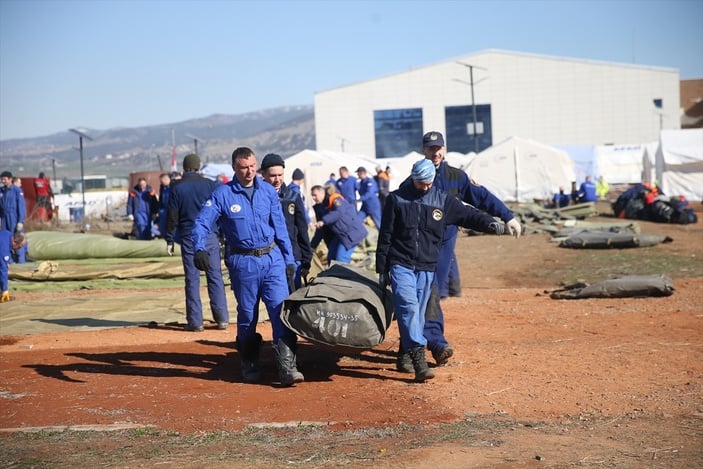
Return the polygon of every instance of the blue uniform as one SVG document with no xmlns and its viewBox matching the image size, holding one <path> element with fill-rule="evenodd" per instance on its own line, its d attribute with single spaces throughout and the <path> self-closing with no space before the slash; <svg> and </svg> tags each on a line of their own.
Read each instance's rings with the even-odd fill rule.
<svg viewBox="0 0 703 469">
<path fill-rule="evenodd" d="M 127 215 L 132 215 L 134 218 L 134 235 L 140 240 L 152 240 L 152 231 L 151 227 L 153 216 L 158 210 L 158 202 L 155 193 L 150 186 L 146 186 L 145 190 L 141 190 L 137 184 L 129 194 L 127 205 Z"/>
<path fill-rule="evenodd" d="M 399 189 L 389 195 L 384 208 L 376 255 L 376 271 L 380 274 L 390 274 L 395 312 L 401 337 L 401 349 L 408 350 L 425 346 L 428 340 L 422 335 L 426 311 L 431 292 L 431 286 L 438 260 L 444 233 L 448 225 L 458 225 L 486 231 L 493 218 L 468 205 L 464 205 L 455 198 L 434 186 L 426 193 L 417 190 L 411 180 L 406 180 Z"/>
<path fill-rule="evenodd" d="M 160 185 L 159 202 L 159 208 L 158 212 L 159 216 L 158 225 L 159 235 L 165 238 L 167 221 L 168 207 L 171 185 Z"/>
<path fill-rule="evenodd" d="M 219 184 L 194 172 L 185 172 L 182 179 L 174 182 L 169 192 L 165 234 L 166 244 L 181 243 L 181 255 L 185 276 L 186 318 L 189 326 L 197 327 L 203 325 L 203 315 L 200 291 L 200 272 L 194 265 L 195 248 L 191 235 L 194 224 L 203 204 Z M 229 320 L 224 282 L 222 276 L 220 250 L 218 235 L 219 231 L 216 225 L 206 238 L 205 248 L 210 258 L 210 268 L 205 272 L 211 312 L 215 321 L 220 324 L 228 324 Z"/>
<path fill-rule="evenodd" d="M 0 229 L 9 231 L 14 234 L 18 223 L 25 224 L 26 208 L 24 196 L 22 189 L 10 183 L 9 187 L 0 186 Z M 26 262 L 26 256 L 27 250 L 26 246 L 17 250 L 14 254 L 14 261 L 21 264 Z"/>
<path fill-rule="evenodd" d="M 454 251 L 458 233 L 458 227 L 449 225 L 445 231 L 435 277 L 438 298 L 432 300 L 433 304 L 428 308 L 424 331 L 428 344 L 428 348 L 433 351 L 440 350 L 449 344 L 444 336 L 444 324 L 443 313 L 439 304 L 439 297 L 448 296 L 450 272 L 454 271 L 456 280 L 458 283 L 458 264 Z M 513 215 L 503 202 L 484 187 L 471 180 L 465 172 L 450 166 L 444 160 L 437 170 L 433 186 L 446 192 L 450 195 L 506 222 L 512 219 Z"/>
<path fill-rule="evenodd" d="M 364 240 L 368 233 L 363 223 L 358 217 L 355 210 L 352 205 L 339 194 L 335 193 L 325 198 L 326 207 L 321 217 L 317 218 L 324 223 L 323 229 L 327 226 L 332 234 L 329 240 L 328 247 L 328 261 L 334 260 L 341 262 L 349 263 L 354 250 L 358 244 Z M 319 242 L 319 238 L 315 237 L 316 242 Z M 318 244 L 313 244 L 314 248 Z"/>
<path fill-rule="evenodd" d="M 381 206 L 378 193 L 378 186 L 375 180 L 371 177 L 367 176 L 367 177 L 358 181 L 358 191 L 362 205 L 359 212 L 359 217 L 362 221 L 365 220 L 366 216 L 370 216 L 374 222 L 377 228 L 380 228 L 381 222 Z"/>
<path fill-rule="evenodd" d="M 583 182 L 580 186 L 578 193 L 578 202 L 581 203 L 589 202 L 593 202 L 597 201 L 597 197 L 596 186 L 592 181 L 588 180 Z"/>
<path fill-rule="evenodd" d="M 338 193 L 342 195 L 352 206 L 356 213 L 356 206 L 355 202 L 356 200 L 357 178 L 351 175 L 346 178 L 338 178 L 335 183 L 336 188 Z"/>
<path fill-rule="evenodd" d="M 0 232 L 0 293 L 9 290 L 9 264 L 11 260 L 12 252 L 12 234 L 10 231 L 2 229 Z"/>
<path fill-rule="evenodd" d="M 227 243 L 227 256 L 225 262 L 230 275 L 232 288 L 237 302 L 237 339 L 244 344 L 255 336 L 258 319 L 258 301 L 262 300 L 267 309 L 273 331 L 273 344 L 277 344 L 280 338 L 296 337 L 281 321 L 280 314 L 283 301 L 289 294 L 286 273 L 286 265 L 294 265 L 295 261 L 278 194 L 274 188 L 258 176 L 254 180 L 253 187 L 243 188 L 237 179 L 216 188 L 203 206 L 195 222 L 192 232 L 195 251 L 206 250 L 206 241 L 214 226 L 218 223 Z"/>
</svg>

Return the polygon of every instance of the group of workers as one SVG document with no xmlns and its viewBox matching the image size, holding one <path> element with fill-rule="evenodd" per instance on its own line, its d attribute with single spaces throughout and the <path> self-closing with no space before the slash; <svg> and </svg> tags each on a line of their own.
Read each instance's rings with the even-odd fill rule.
<svg viewBox="0 0 703 469">
<path fill-rule="evenodd" d="M 448 165 L 444 159 L 446 150 L 443 134 L 429 131 L 423 138 L 423 158 L 414 164 L 411 173 L 398 189 L 385 195 L 383 206 L 379 198 L 378 179 L 371 178 L 363 167 L 357 169 L 358 179 L 350 176 L 347 167 L 340 168 L 339 178 L 310 188 L 315 220 L 309 223 L 296 177 L 287 185 L 284 181 L 285 160 L 278 154 L 264 155 L 259 168 L 254 150 L 241 146 L 232 153 L 233 180 L 225 184 L 209 180 L 198 174 L 200 160 L 196 154 L 185 157 L 183 179 L 171 184 L 167 209 L 166 240 L 168 253 L 174 255 L 174 242 L 179 242 L 186 276 L 186 331 L 203 331 L 204 321 L 198 286 L 200 271 L 206 272 L 211 310 L 218 329 L 226 329 L 229 320 L 221 275 L 219 242 L 225 243 L 224 258 L 237 304 L 236 345 L 239 352 L 242 381 L 249 383 L 261 381 L 259 358 L 263 340 L 257 329 L 259 304 L 263 302 L 272 326 L 272 345 L 280 384 L 289 386 L 304 380 L 296 361 L 297 336 L 280 320 L 283 300 L 306 280 L 315 246 L 325 240 L 329 261 L 350 262 L 353 249 L 367 237 L 364 221 L 368 217 L 379 229 L 375 264 L 381 288 L 390 288 L 401 338 L 397 359 L 397 371 L 414 374 L 414 381 L 421 382 L 434 377 L 434 372 L 427 364 L 424 351 L 428 348 L 437 366 L 445 365 L 454 353 L 444 334 L 445 328 L 438 286 L 449 269 L 439 269 L 455 261 L 454 250 L 459 225 L 495 235 L 507 232 L 519 238 L 522 229 L 510 210 L 496 197 L 461 171 Z M 308 228 L 314 229 L 312 240 L 308 236 Z M 303 178 L 302 172 L 296 168 L 295 176 Z"/>
</svg>

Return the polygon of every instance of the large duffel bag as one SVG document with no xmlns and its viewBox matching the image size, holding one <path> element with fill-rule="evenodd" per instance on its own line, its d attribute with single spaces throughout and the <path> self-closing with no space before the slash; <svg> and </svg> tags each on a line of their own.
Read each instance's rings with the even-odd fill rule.
<svg viewBox="0 0 703 469">
<path fill-rule="evenodd" d="M 636 297 L 659 297 L 672 295 L 674 291 L 674 285 L 670 278 L 664 275 L 658 275 L 634 275 L 611 279 L 590 285 L 584 283 L 567 286 L 561 289 L 551 292 L 550 297 L 554 299 L 611 298 Z"/>
<path fill-rule="evenodd" d="M 285 325 L 297 334 L 304 338 L 340 353 L 354 353 L 373 348 L 384 340 L 385 334 L 393 319 L 393 308 L 390 290 L 381 290 L 376 275 L 367 270 L 346 264 L 337 263 L 321 273 L 308 284 L 292 293 L 284 300 L 281 317 Z"/>
</svg>

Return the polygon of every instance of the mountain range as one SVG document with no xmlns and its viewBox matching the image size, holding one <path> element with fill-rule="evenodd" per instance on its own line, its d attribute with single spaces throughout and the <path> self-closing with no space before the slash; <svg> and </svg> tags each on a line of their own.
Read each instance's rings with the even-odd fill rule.
<svg viewBox="0 0 703 469">
<path fill-rule="evenodd" d="M 109 177 L 123 177 L 134 171 L 160 170 L 169 171 L 174 141 L 177 163 L 180 170 L 183 158 L 189 153 L 194 153 L 196 144 L 203 163 L 230 163 L 232 150 L 240 145 L 252 148 L 260 159 L 267 153 L 276 152 L 285 158 L 305 149 L 315 149 L 314 110 L 313 105 L 299 105 L 274 108 L 235 115 L 217 114 L 176 123 L 130 128 L 116 128 L 105 130 L 78 128 L 93 140 L 83 139 L 83 162 L 85 175 L 105 175 Z M 0 140 L 0 170 L 9 170 L 17 176 L 33 177 L 43 170 L 50 178 L 80 177 L 79 136 L 70 130 L 42 137 Z"/>
</svg>

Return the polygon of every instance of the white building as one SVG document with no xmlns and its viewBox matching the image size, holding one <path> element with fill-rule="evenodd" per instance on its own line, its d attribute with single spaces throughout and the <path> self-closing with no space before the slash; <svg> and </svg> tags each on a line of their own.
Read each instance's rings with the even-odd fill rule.
<svg viewBox="0 0 703 469">
<path fill-rule="evenodd" d="M 437 130 L 444 133 L 448 151 L 466 153 L 487 148 L 514 135 L 552 145 L 597 145 L 657 141 L 661 129 L 680 129 L 680 112 L 679 108 L 680 80 L 677 69 L 546 56 L 495 50 L 486 50 L 462 57 L 366 81 L 315 93 L 315 125 L 317 149 L 348 152 L 376 157 L 397 157 L 419 149 L 424 131 Z M 478 140 L 472 139 L 475 120 Z"/>
</svg>

